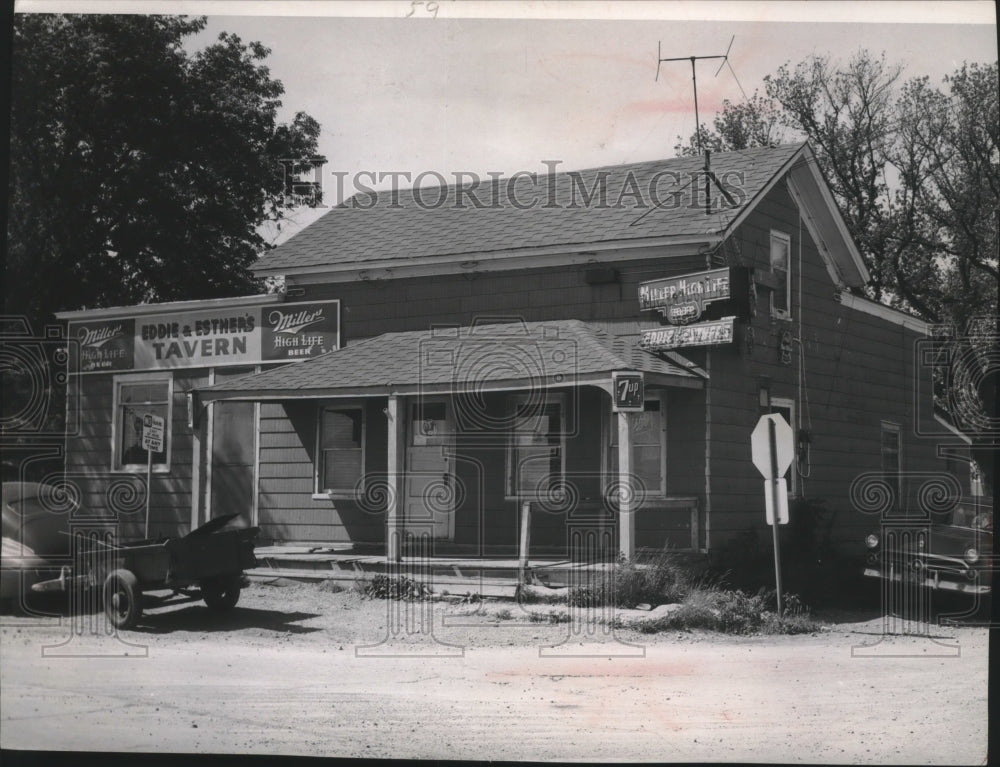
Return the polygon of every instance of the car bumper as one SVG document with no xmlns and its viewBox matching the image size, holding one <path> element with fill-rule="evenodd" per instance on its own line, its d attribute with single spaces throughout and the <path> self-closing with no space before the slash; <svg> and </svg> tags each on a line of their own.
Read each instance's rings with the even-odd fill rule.
<svg viewBox="0 0 1000 767">
<path fill-rule="evenodd" d="M 880 578 L 887 581 L 904 582 L 933 589 L 939 589 L 972 594 L 988 594 L 991 590 L 991 585 L 975 582 L 957 581 L 942 577 L 939 572 L 932 572 L 925 574 L 919 574 L 907 573 L 905 577 L 899 572 L 888 574 L 876 568 L 867 568 L 863 571 L 865 576 Z"/>
<path fill-rule="evenodd" d="M 0 572 L 0 600 L 16 599 L 34 589 L 35 584 L 50 578 L 58 572 L 50 568 L 3 568 Z"/>
</svg>

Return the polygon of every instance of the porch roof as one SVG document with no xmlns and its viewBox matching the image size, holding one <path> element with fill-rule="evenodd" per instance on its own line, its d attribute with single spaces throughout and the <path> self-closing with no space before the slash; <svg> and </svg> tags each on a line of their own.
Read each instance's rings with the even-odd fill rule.
<svg viewBox="0 0 1000 767">
<path fill-rule="evenodd" d="M 219 400 L 279 400 L 423 393 L 475 393 L 492 390 L 514 390 L 594 384 L 608 386 L 612 370 L 642 371 L 650 385 L 702 388 L 705 375 L 698 367 L 672 352 L 672 363 L 638 346 L 639 335 L 613 335 L 579 320 L 537 322 L 517 322 L 441 327 L 426 331 L 393 332 L 367 339 L 303 362 L 297 362 L 195 390 L 200 402 Z"/>
</svg>

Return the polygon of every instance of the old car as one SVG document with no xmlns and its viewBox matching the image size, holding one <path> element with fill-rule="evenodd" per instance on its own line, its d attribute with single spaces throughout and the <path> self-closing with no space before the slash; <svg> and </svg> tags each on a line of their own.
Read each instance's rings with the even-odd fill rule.
<svg viewBox="0 0 1000 767">
<path fill-rule="evenodd" d="M 57 577 L 33 583 L 31 589 L 37 592 L 66 592 L 72 589 L 100 589 L 106 617 L 115 629 L 133 628 L 143 614 L 144 591 L 171 590 L 174 596 L 184 593 L 189 586 L 198 586 L 200 596 L 211 611 L 228 611 L 237 604 L 243 586 L 249 582 L 243 570 L 255 567 L 254 542 L 260 528 L 233 526 L 240 514 L 234 513 L 214 518 L 182 537 L 134 540 L 84 538 L 73 554 L 73 563 L 61 568 Z"/>
<path fill-rule="evenodd" d="M 74 499 L 52 485 L 34 482 L 10 481 L 2 484 L 2 554 L 0 558 L 0 598 L 5 604 L 19 600 L 35 582 L 52 577 L 68 560 L 70 549 L 70 538 L 68 534 L 68 521 L 77 505 Z"/>
<path fill-rule="evenodd" d="M 978 497 L 962 498 L 946 515 L 930 515 L 929 519 L 900 518 L 883 520 L 880 530 L 869 533 L 864 540 L 868 551 L 864 575 L 885 580 L 915 584 L 932 589 L 939 589 L 970 594 L 990 594 L 992 584 L 993 558 L 992 498 Z"/>
</svg>

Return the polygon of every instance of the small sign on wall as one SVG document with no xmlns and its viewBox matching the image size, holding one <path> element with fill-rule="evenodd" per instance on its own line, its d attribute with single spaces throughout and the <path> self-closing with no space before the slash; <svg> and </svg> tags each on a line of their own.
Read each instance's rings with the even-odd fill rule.
<svg viewBox="0 0 1000 767">
<path fill-rule="evenodd" d="M 644 378 L 642 372 L 613 372 L 613 412 L 641 412 L 644 408 Z"/>
</svg>

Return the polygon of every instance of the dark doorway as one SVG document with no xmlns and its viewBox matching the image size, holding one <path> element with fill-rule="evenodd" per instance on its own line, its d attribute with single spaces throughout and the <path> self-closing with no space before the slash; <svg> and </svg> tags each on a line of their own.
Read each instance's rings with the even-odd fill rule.
<svg viewBox="0 0 1000 767">
<path fill-rule="evenodd" d="M 237 523 L 247 526 L 251 525 L 254 488 L 254 470 L 256 446 L 255 404 L 251 402 L 232 402 L 220 401 L 213 404 L 211 459 L 211 485 L 210 514 L 212 518 L 234 513 L 241 514 Z M 218 383 L 254 372 L 253 368 L 241 368 L 216 369 L 214 380 Z"/>
</svg>

